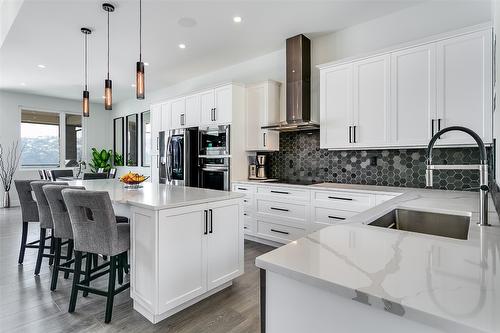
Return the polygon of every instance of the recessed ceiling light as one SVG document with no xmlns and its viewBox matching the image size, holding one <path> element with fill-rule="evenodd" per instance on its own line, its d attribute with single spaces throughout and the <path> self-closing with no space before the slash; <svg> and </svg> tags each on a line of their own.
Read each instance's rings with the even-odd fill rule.
<svg viewBox="0 0 500 333">
<path fill-rule="evenodd" d="M 180 49 L 185 49 L 186 47 L 186 45 L 182 43 L 178 45 Z"/>
<path fill-rule="evenodd" d="M 105 99 L 105 96 L 103 94 L 102 98 Z"/>
<path fill-rule="evenodd" d="M 136 84 L 131 84 L 131 87 L 136 87 Z"/>
<path fill-rule="evenodd" d="M 149 63 L 148 62 L 144 62 L 145 67 L 146 66 L 149 66 Z"/>
<path fill-rule="evenodd" d="M 41 69 L 46 68 L 46 66 L 42 64 L 38 64 L 37 67 L 39 68 L 43 68 Z"/>
<path fill-rule="evenodd" d="M 239 16 L 235 16 L 234 18 L 233 16 L 233 21 L 236 23 L 240 23 L 242 22 L 242 18 Z"/>
</svg>

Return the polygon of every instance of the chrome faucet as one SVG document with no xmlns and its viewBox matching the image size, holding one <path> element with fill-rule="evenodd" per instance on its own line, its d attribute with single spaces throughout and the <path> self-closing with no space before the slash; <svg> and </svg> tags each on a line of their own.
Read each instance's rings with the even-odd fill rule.
<svg viewBox="0 0 500 333">
<path fill-rule="evenodd" d="M 489 190 L 488 181 L 488 166 L 487 155 L 484 143 L 477 133 L 467 128 L 459 126 L 450 126 L 452 127 L 445 128 L 437 132 L 432 138 L 429 143 L 427 150 L 426 175 L 426 187 L 433 187 L 433 170 L 479 170 L 480 176 L 480 183 L 479 192 L 480 196 L 479 200 L 480 208 L 480 219 L 478 224 L 481 226 L 488 226 L 488 194 Z M 480 163 L 475 165 L 432 165 L 432 153 L 435 142 L 445 133 L 450 132 L 451 131 L 460 131 L 469 134 L 476 142 L 479 148 L 480 158 Z"/>
</svg>

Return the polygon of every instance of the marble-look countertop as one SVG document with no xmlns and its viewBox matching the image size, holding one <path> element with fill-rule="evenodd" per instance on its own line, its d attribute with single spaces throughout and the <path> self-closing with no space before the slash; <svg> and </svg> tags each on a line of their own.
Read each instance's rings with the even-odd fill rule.
<svg viewBox="0 0 500 333">
<path fill-rule="evenodd" d="M 500 332 L 500 228 L 499 217 L 490 198 L 489 203 L 489 219 L 492 226 L 482 228 L 476 224 L 479 218 L 479 193 L 417 189 L 405 189 L 403 194 L 353 217 L 340 224 L 325 228 L 261 256 L 256 259 L 257 266 L 333 292 L 374 307 L 378 307 L 409 319 L 440 326 L 451 332 Z M 471 216 L 468 240 L 462 240 L 375 227 L 367 224 L 396 208 L 402 208 Z"/>
<path fill-rule="evenodd" d="M 126 204 L 147 209 L 158 210 L 173 208 L 219 201 L 241 198 L 245 196 L 239 193 L 189 187 L 160 184 L 154 184 L 150 182 L 146 182 L 142 183 L 143 188 L 135 189 L 128 189 L 118 180 L 109 179 L 107 180 L 78 180 L 67 182 L 72 185 L 84 186 L 87 190 L 102 191 L 108 191 L 112 202 Z"/>
</svg>

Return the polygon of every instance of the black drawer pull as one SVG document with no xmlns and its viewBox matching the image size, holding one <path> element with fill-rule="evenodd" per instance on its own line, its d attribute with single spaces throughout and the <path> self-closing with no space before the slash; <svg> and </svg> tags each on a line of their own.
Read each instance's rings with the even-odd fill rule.
<svg viewBox="0 0 500 333">
<path fill-rule="evenodd" d="M 328 218 L 332 219 L 341 220 L 345 220 L 346 218 L 334 216 L 328 216 Z"/>
<path fill-rule="evenodd" d="M 348 201 L 352 201 L 354 199 L 350 198 L 338 197 L 332 196 L 328 196 L 329 199 L 342 200 Z"/>
<path fill-rule="evenodd" d="M 248 227 L 244 226 L 244 229 L 248 229 Z"/>
<path fill-rule="evenodd" d="M 281 191 L 272 190 L 269 192 L 273 193 L 280 194 L 290 194 L 289 192 Z"/>
<path fill-rule="evenodd" d="M 269 229 L 273 232 L 276 232 L 277 233 L 289 235 L 289 232 L 282 231 L 273 229 Z"/>
<path fill-rule="evenodd" d="M 241 190 L 245 190 L 245 191 L 249 189 L 246 188 L 239 187 L 236 189 Z"/>
<path fill-rule="evenodd" d="M 271 210 L 283 211 L 284 212 L 289 212 L 289 209 L 278 208 L 274 207 L 270 207 Z"/>
<path fill-rule="evenodd" d="M 243 200 L 245 203 L 249 201 L 246 199 Z"/>
<path fill-rule="evenodd" d="M 242 214 L 245 216 L 247 216 L 247 213 Z"/>
</svg>

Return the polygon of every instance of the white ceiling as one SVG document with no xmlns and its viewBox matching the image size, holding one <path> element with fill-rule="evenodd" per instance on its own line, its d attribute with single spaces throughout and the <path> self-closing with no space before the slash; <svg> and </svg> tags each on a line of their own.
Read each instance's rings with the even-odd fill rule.
<svg viewBox="0 0 500 333">
<path fill-rule="evenodd" d="M 286 39 L 301 32 L 311 37 L 331 32 L 405 8 L 423 1 L 419 0 L 396 0 L 292 1 L 288 0 L 274 1 L 177 1 L 143 0 L 143 59 L 151 64 L 146 69 L 147 90 L 154 90 L 236 63 L 283 48 Z M 89 89 L 93 101 L 101 101 L 106 70 L 106 14 L 101 8 L 102 1 L 88 0 L 25 0 L 0 49 L 0 89 L 73 99 L 80 99 L 83 77 L 83 36 L 79 29 L 85 26 L 94 29 L 89 38 Z M 110 17 L 111 35 L 111 78 L 113 82 L 113 96 L 115 102 L 134 97 L 135 64 L 138 59 L 138 0 L 112 1 L 117 7 Z M 193 18 L 196 22 L 195 27 L 185 27 L 179 24 L 180 18 Z M 234 23 L 232 17 L 242 16 L 243 22 L 239 24 Z M 182 50 L 178 47 L 178 43 L 185 43 L 188 47 Z M 37 68 L 38 64 L 46 65 L 45 69 Z"/>
</svg>

